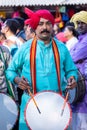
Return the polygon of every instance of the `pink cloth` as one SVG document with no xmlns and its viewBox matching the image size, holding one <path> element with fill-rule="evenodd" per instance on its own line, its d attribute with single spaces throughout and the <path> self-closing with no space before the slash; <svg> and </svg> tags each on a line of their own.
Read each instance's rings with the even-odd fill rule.
<svg viewBox="0 0 87 130">
<path fill-rule="evenodd" d="M 67 38 L 65 37 L 63 32 L 59 32 L 56 36 L 59 41 L 60 39 L 60 41 L 65 43 L 67 40 Z"/>
<path fill-rule="evenodd" d="M 20 13 L 17 11 L 12 14 L 12 18 L 19 17 L 20 17 Z"/>
</svg>

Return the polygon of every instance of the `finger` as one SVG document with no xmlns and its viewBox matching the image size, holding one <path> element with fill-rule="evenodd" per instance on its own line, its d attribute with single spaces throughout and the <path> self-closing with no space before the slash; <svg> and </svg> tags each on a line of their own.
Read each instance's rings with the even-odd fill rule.
<svg viewBox="0 0 87 130">
<path fill-rule="evenodd" d="M 72 85 L 69 85 L 65 88 L 69 89 L 72 89 L 76 87 L 77 83 L 75 81 Z"/>
<path fill-rule="evenodd" d="M 31 87 L 23 85 L 18 85 L 19 88 L 23 90 L 29 89 Z"/>
<path fill-rule="evenodd" d="M 68 86 L 65 88 L 70 89 L 71 89 L 71 86 Z"/>
<path fill-rule="evenodd" d="M 75 79 L 69 79 L 68 81 L 68 85 L 71 85 L 75 83 L 76 82 Z"/>
<path fill-rule="evenodd" d="M 23 76 L 22 79 L 22 83 L 30 86 L 30 85 L 27 79 Z"/>
<path fill-rule="evenodd" d="M 22 79 L 27 82 L 29 81 L 23 76 L 22 75 Z"/>
<path fill-rule="evenodd" d="M 26 78 L 22 78 L 21 82 L 18 83 L 21 84 L 29 85 L 27 80 L 24 79 Z"/>
<path fill-rule="evenodd" d="M 25 88 L 26 88 L 30 87 L 28 83 L 26 82 L 21 82 L 17 85 L 21 86 L 25 86 Z"/>
</svg>

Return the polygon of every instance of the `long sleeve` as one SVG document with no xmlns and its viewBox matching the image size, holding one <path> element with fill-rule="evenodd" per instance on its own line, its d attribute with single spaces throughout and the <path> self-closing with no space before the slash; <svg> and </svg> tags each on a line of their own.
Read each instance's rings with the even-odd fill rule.
<svg viewBox="0 0 87 130">
<path fill-rule="evenodd" d="M 15 55 L 14 56 L 11 62 L 10 62 L 10 64 L 6 72 L 6 75 L 9 81 L 10 80 L 11 82 L 14 82 L 14 79 L 16 76 L 19 76 L 19 70 L 21 75 L 20 76 L 25 75 L 25 73 L 28 73 L 28 72 L 26 72 L 26 71 L 28 71 L 29 65 L 28 63 L 29 62 L 29 48 L 30 48 L 29 42 L 24 43 L 27 44 L 22 46 L 22 45 L 20 49 L 19 48 Z M 26 59 L 26 64 L 28 64 L 28 65 L 25 65 L 25 63 L 24 63 Z M 25 73 L 23 72 L 24 69 Z M 26 55 L 27 54 L 27 55 Z M 26 67 L 25 66 L 26 66 Z M 25 67 L 25 68 L 24 67 Z"/>
</svg>

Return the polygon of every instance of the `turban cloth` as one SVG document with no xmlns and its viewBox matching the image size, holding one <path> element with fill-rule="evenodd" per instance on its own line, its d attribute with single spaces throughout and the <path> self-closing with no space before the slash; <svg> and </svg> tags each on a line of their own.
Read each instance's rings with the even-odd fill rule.
<svg viewBox="0 0 87 130">
<path fill-rule="evenodd" d="M 31 10 L 25 7 L 24 12 L 25 10 L 25 12 L 29 18 L 30 19 L 25 20 L 24 24 L 25 22 L 25 25 L 29 25 L 31 28 L 35 30 L 38 25 L 39 21 L 39 17 L 35 14 L 36 13 Z"/>
<path fill-rule="evenodd" d="M 71 23 L 72 21 L 75 25 L 75 29 L 77 26 L 76 22 L 79 21 L 83 22 L 87 24 L 87 11 L 81 11 L 73 15 L 70 21 Z"/>
<path fill-rule="evenodd" d="M 49 20 L 52 24 L 53 26 L 54 24 L 54 18 L 52 14 L 47 10 L 43 9 L 45 10 L 40 10 L 36 11 L 36 14 L 41 18 L 43 18 Z"/>
<path fill-rule="evenodd" d="M 34 30 L 36 29 L 39 23 L 41 17 L 42 18 L 49 20 L 52 24 L 53 26 L 54 24 L 54 18 L 52 14 L 47 10 L 39 10 L 35 12 L 34 12 L 27 8 L 25 8 L 25 13 L 28 15 L 29 19 L 25 20 L 25 24 L 29 24 Z"/>
</svg>

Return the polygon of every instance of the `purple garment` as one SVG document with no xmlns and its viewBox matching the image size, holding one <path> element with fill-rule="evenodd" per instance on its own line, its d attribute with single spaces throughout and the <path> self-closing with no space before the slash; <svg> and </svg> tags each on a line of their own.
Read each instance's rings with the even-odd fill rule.
<svg viewBox="0 0 87 130">
<path fill-rule="evenodd" d="M 81 73 L 87 76 L 87 58 L 86 60 L 87 56 L 87 33 L 83 35 L 81 35 L 79 36 L 79 40 L 77 44 L 74 46 L 70 52 L 71 55 L 73 60 L 74 60 L 75 64 L 76 64 L 77 68 L 80 68 L 78 69 L 82 72 Z M 77 103 L 77 104 L 72 106 L 73 113 L 74 112 L 87 113 L 87 78 L 86 81 L 86 92 L 85 96 L 82 101 Z M 79 60 L 83 60 L 83 61 L 79 63 Z"/>
</svg>

